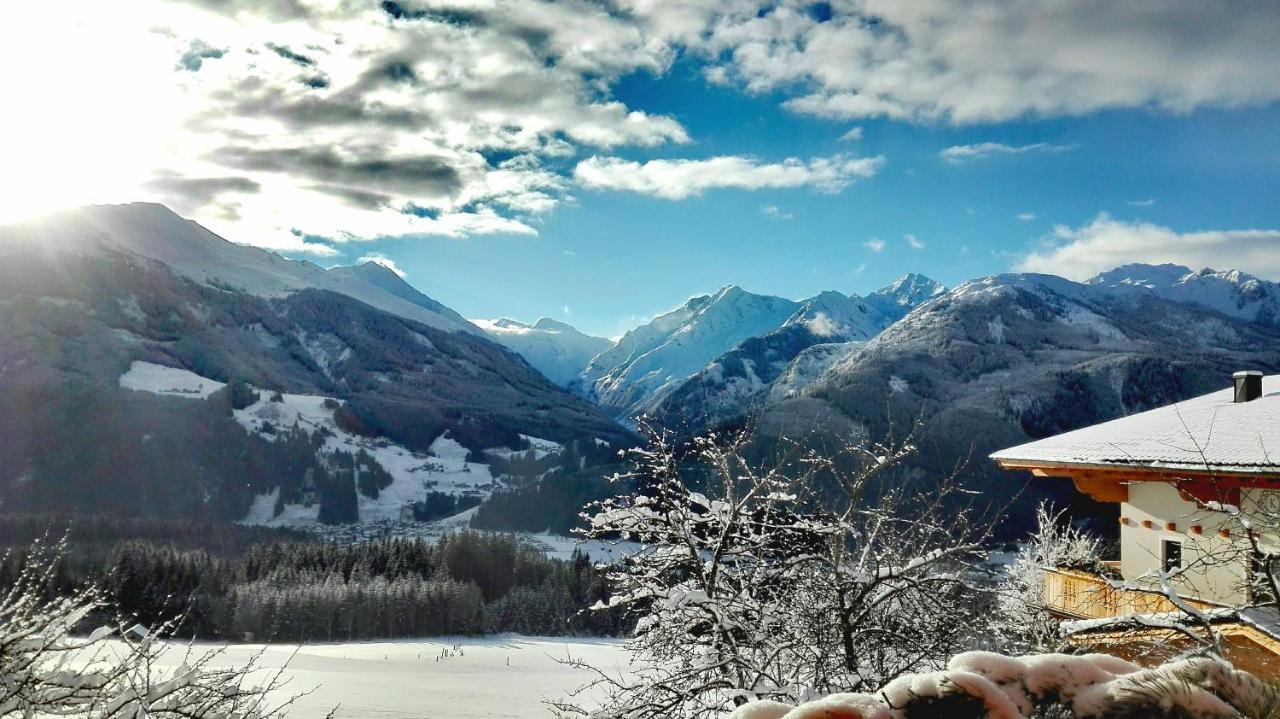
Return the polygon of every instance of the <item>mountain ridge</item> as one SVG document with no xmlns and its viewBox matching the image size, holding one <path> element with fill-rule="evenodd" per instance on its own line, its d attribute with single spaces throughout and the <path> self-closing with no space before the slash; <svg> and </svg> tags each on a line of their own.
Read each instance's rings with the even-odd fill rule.
<svg viewBox="0 0 1280 719">
<path fill-rule="evenodd" d="M 42 218 L 0 229 L 10 238 L 43 241 L 44 250 L 56 252 L 89 252 L 113 247 L 162 263 L 194 281 L 272 298 L 307 288 L 324 289 L 348 295 L 380 310 L 432 326 L 481 336 L 482 332 L 453 311 L 415 289 L 396 276 L 393 280 L 365 265 L 328 271 L 308 261 L 288 259 L 268 250 L 234 243 L 156 203 L 134 203 L 119 205 L 95 205 L 65 210 Z M 50 232 L 57 233 L 57 242 L 47 242 Z"/>
<path fill-rule="evenodd" d="M 322 287 L 280 287 L 296 278 L 294 266 L 255 293 L 187 265 L 185 273 L 122 246 L 146 241 L 164 248 L 156 233 L 122 242 L 71 216 L 62 226 L 56 217 L 34 225 L 0 228 L 0 438 L 0 504 L 21 512 L 87 508 L 127 515 L 168 515 L 275 523 L 326 523 L 401 518 L 434 493 L 482 501 L 525 469 L 511 458 L 533 453 L 540 475 L 558 466 L 546 447 L 574 453 L 574 466 L 551 474 L 551 481 L 613 459 L 634 437 L 595 407 L 550 382 L 519 355 L 435 311 L 432 325 L 377 308 L 351 295 Z M 279 261 L 215 238 L 196 237 L 196 250 L 252 258 L 244 278 L 261 280 Z M 385 272 L 365 266 L 376 282 L 392 282 Z M 174 225 L 166 213 L 159 213 L 161 227 Z M 128 210 L 148 215 L 151 207 Z"/>
<path fill-rule="evenodd" d="M 707 425 L 741 416 L 773 392 L 772 385 L 780 376 L 787 375 L 788 392 L 802 384 L 806 375 L 825 368 L 838 357 L 839 353 L 871 339 L 917 306 L 935 297 L 944 290 L 942 285 L 922 275 L 910 274 L 863 297 L 827 291 L 800 302 L 794 314 L 772 331 L 743 341 L 713 359 L 652 406 L 652 411 L 661 421 L 686 425 Z M 806 361 L 793 368 L 792 363 L 807 351 L 818 346 L 826 348 L 809 353 Z"/>
<path fill-rule="evenodd" d="M 612 346 L 612 341 L 583 333 L 571 325 L 548 317 L 542 317 L 531 325 L 505 317 L 492 320 L 475 319 L 470 322 L 483 330 L 490 338 L 516 352 L 557 385 L 567 388 L 596 355 Z"/>
</svg>

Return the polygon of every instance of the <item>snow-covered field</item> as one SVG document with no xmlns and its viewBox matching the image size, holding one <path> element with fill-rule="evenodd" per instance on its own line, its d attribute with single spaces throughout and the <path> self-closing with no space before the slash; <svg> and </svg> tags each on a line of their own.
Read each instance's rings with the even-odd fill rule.
<svg viewBox="0 0 1280 719">
<path fill-rule="evenodd" d="M 311 691 L 294 704 L 288 715 L 294 719 L 322 719 L 336 707 L 336 718 L 411 717 L 425 719 L 481 719 L 550 717 L 543 700 L 558 698 L 591 679 L 590 672 L 565 666 L 558 661 L 570 656 L 615 673 L 628 671 L 628 657 L 619 640 L 608 639 L 531 637 L 503 635 L 483 638 L 450 638 L 380 642 L 267 646 L 259 663 L 266 669 L 278 669 L 287 663 L 286 676 L 290 683 L 280 695 Z M 265 648 L 261 645 L 231 645 L 215 663 L 220 666 L 243 664 Z M 165 658 L 178 664 L 184 652 L 176 649 Z"/>
</svg>

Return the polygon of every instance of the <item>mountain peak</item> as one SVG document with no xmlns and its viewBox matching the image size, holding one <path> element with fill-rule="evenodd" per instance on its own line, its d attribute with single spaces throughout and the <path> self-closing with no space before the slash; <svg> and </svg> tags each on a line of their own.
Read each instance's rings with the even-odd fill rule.
<svg viewBox="0 0 1280 719">
<path fill-rule="evenodd" d="M 570 332 L 578 334 L 582 334 L 577 328 L 567 323 L 548 317 L 541 317 L 531 326 L 535 329 L 547 331 L 551 331 Z"/>
<path fill-rule="evenodd" d="M 1189 267 L 1171 263 L 1159 264 L 1129 263 L 1098 274 L 1086 280 L 1084 284 L 1109 286 L 1126 285 L 1150 288 L 1174 285 L 1193 272 Z"/>
<path fill-rule="evenodd" d="M 505 317 L 501 317 L 486 323 L 499 328 L 508 329 L 531 329 L 530 326 L 519 321 Z M 473 320 L 472 323 L 480 323 L 485 321 L 479 320 Z"/>
<path fill-rule="evenodd" d="M 872 295 L 891 296 L 903 299 L 912 298 L 921 301 L 926 298 L 945 292 L 945 286 L 920 273 L 908 273 L 897 280 L 875 291 Z"/>
<path fill-rule="evenodd" d="M 585 334 L 568 324 L 548 317 L 543 317 L 530 325 L 508 318 L 472 321 L 494 340 L 519 354 L 536 369 L 549 379 L 561 386 L 568 386 L 597 354 L 609 348 L 613 343 L 609 340 Z"/>
<path fill-rule="evenodd" d="M 712 296 L 713 301 L 738 298 L 750 294 L 738 285 L 734 284 L 730 284 L 722 287 Z"/>
</svg>

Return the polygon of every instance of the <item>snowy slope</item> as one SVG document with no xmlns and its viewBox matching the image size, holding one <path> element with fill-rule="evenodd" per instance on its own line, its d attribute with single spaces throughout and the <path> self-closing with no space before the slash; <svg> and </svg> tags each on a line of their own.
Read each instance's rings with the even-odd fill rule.
<svg viewBox="0 0 1280 719">
<path fill-rule="evenodd" d="M 877 306 L 857 296 L 847 296 L 834 291 L 826 291 L 803 302 L 800 308 L 783 324 L 783 328 L 797 325 L 802 326 L 816 338 L 821 338 L 834 342 L 858 339 L 869 339 L 893 321 Z"/>
<path fill-rule="evenodd" d="M 416 452 L 384 438 L 361 437 L 346 431 L 334 421 L 334 410 L 343 403 L 327 396 L 284 393 L 278 396 L 260 389 L 258 401 L 234 412 L 234 419 L 246 430 L 273 442 L 284 438 L 281 429 L 299 427 L 317 440 L 316 452 L 323 460 L 339 452 L 354 453 L 362 450 L 391 475 L 392 483 L 379 491 L 376 498 L 357 493 L 360 522 L 380 522 L 402 518 L 413 503 L 423 501 L 429 492 L 487 498 L 498 485 L 486 464 L 468 461 L 468 451 L 445 433 L 434 439 L 427 452 Z M 136 360 L 119 380 L 121 388 L 161 395 L 201 399 L 225 385 L 186 370 Z M 243 520 L 247 524 L 300 527 L 318 525 L 318 503 L 284 504 L 277 511 L 278 489 L 257 497 Z M 561 444 L 525 435 L 521 439 L 541 456 L 562 452 Z M 491 452 L 500 456 L 522 451 L 498 448 Z"/>
<path fill-rule="evenodd" d="M 366 284 L 379 289 L 423 309 L 441 316 L 469 331 L 475 332 L 459 313 L 420 292 L 392 270 L 377 262 L 369 261 L 353 266 L 342 266 L 330 268 L 326 274 L 338 287 L 349 287 L 353 290 L 345 293 L 351 295 Z"/>
<path fill-rule="evenodd" d="M 0 229 L 4 236 L 28 237 L 50 249 L 85 252 L 100 248 L 120 249 L 167 264 L 174 271 L 199 282 L 231 288 L 264 297 L 278 297 L 306 288 L 330 290 L 355 298 L 378 309 L 440 329 L 481 334 L 479 330 L 451 310 L 417 292 L 384 267 L 376 271 L 366 266 L 329 271 L 308 262 L 289 260 L 267 250 L 235 244 L 157 204 L 137 203 L 122 205 L 90 206 L 67 211 L 23 225 Z"/>
<path fill-rule="evenodd" d="M 746 340 L 776 330 L 801 307 L 800 303 L 782 298 L 752 294 L 736 286 L 727 286 L 713 295 L 695 297 L 681 307 L 627 333 L 616 345 L 595 357 L 582 373 L 580 379 L 584 393 L 618 416 L 629 417 L 651 410 L 662 397 L 715 358 Z"/>
<path fill-rule="evenodd" d="M 1238 270 L 1217 271 L 1209 268 L 1193 271 L 1186 267 L 1172 264 L 1154 265 L 1136 263 L 1118 267 L 1089 279 L 1086 283 L 1095 286 L 1149 292 L 1159 297 L 1175 302 L 1200 306 L 1235 318 L 1274 324 L 1280 322 L 1280 283 L 1270 282 Z"/>
<path fill-rule="evenodd" d="M 597 354 L 606 350 L 614 344 L 610 340 L 585 334 L 568 324 L 549 318 L 541 318 L 532 325 L 505 318 L 491 320 L 472 320 L 472 324 L 478 326 L 493 339 L 519 354 L 546 377 L 560 386 L 568 386 Z"/>
</svg>

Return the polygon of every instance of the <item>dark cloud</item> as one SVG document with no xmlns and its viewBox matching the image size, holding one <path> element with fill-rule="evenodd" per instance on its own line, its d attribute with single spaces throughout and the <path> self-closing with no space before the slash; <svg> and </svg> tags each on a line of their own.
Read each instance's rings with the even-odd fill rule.
<svg viewBox="0 0 1280 719">
<path fill-rule="evenodd" d="M 407 203 L 400 211 L 405 214 L 428 219 L 437 219 L 441 216 L 441 212 L 437 209 L 421 206 L 414 203 Z"/>
<path fill-rule="evenodd" d="M 333 237 L 316 234 L 307 233 L 295 227 L 289 230 L 290 234 L 300 239 L 307 245 L 326 247 L 332 250 L 332 245 L 336 243 Z M 334 254 L 338 254 L 335 249 Z"/>
<path fill-rule="evenodd" d="M 260 184 L 249 178 L 237 176 L 217 177 L 187 177 L 171 172 L 162 172 L 156 174 L 152 179 L 144 183 L 143 187 L 162 196 L 165 202 L 180 212 L 194 212 L 216 203 L 220 195 L 225 193 L 256 194 L 261 190 Z M 229 206 L 223 208 L 225 213 Z"/>
<path fill-rule="evenodd" d="M 226 50 L 215 48 L 200 40 L 196 39 L 192 41 L 188 49 L 179 57 L 178 68 L 192 72 L 196 72 L 200 70 L 205 60 L 222 58 L 226 54 Z"/>
<path fill-rule="evenodd" d="M 324 89 L 330 87 L 330 81 L 326 76 L 320 75 L 316 75 L 304 77 L 300 81 L 305 85 L 314 89 Z"/>
<path fill-rule="evenodd" d="M 475 12 L 457 8 L 441 8 L 429 9 L 412 8 L 400 2 L 393 0 L 384 0 L 380 5 L 381 9 L 394 20 L 425 20 L 445 23 L 461 27 L 478 26 L 487 25 L 487 20 L 482 12 Z"/>
<path fill-rule="evenodd" d="M 418 81 L 418 77 L 416 73 L 410 65 L 404 62 L 392 62 L 380 68 L 382 73 L 388 80 L 394 83 L 404 83 L 417 85 Z"/>
<path fill-rule="evenodd" d="M 311 67 L 317 63 L 313 58 L 294 51 L 286 46 L 280 45 L 273 43 L 267 43 L 266 47 L 279 56 L 294 63 L 304 67 Z"/>
<path fill-rule="evenodd" d="M 305 19 L 312 16 L 312 12 L 302 0 L 180 0 L 190 5 L 232 16 L 245 11 L 279 20 L 290 20 Z"/>
<path fill-rule="evenodd" d="M 381 4 L 381 9 L 394 19 L 401 20 L 413 20 L 426 18 L 429 14 L 427 11 L 407 8 L 400 3 L 393 0 L 384 0 Z"/>
<path fill-rule="evenodd" d="M 315 190 L 338 198 L 350 205 L 361 209 L 376 210 L 387 207 L 391 202 L 391 197 L 385 194 L 352 187 L 330 184 L 317 184 L 310 187 Z"/>
<path fill-rule="evenodd" d="M 462 179 L 457 169 L 445 159 L 433 156 L 418 156 L 398 158 L 379 158 L 349 159 L 340 155 L 331 148 L 319 147 L 265 149 L 242 147 L 228 147 L 211 158 L 221 163 L 245 170 L 286 173 L 307 178 L 324 185 L 366 186 L 412 194 L 427 194 L 437 196 L 452 196 L 462 188 Z"/>
<path fill-rule="evenodd" d="M 401 129 L 420 129 L 433 123 L 431 116 L 419 110 L 386 106 L 379 103 L 365 101 L 358 92 L 347 91 L 328 97 L 317 97 L 313 95 L 297 96 L 288 94 L 280 87 L 262 87 L 259 82 L 240 83 L 217 96 L 229 105 L 211 111 L 212 119 L 217 119 L 229 112 L 235 116 L 268 117 L 276 119 L 293 131 L 316 127 L 366 124 Z M 303 80 L 309 87 L 324 87 L 313 83 Z M 328 79 L 320 77 L 326 84 Z"/>
</svg>

